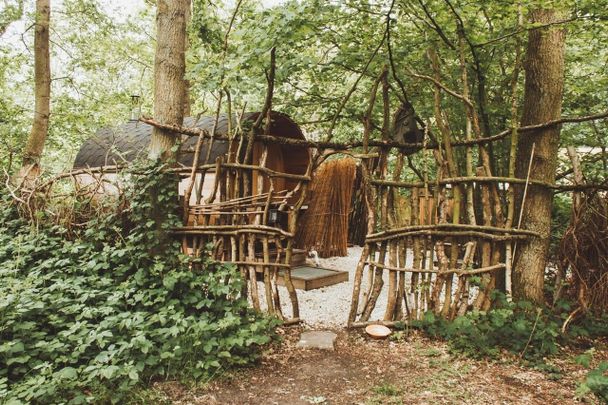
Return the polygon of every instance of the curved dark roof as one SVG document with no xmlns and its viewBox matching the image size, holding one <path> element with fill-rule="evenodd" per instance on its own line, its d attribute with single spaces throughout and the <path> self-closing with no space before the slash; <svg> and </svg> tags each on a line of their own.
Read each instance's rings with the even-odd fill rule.
<svg viewBox="0 0 608 405">
<path fill-rule="evenodd" d="M 92 137 L 84 142 L 75 158 L 74 169 L 81 168 L 120 164 L 132 161 L 139 157 L 146 157 L 153 129 L 151 125 L 138 121 L 130 121 L 118 127 L 101 129 Z M 304 139 L 304 135 L 298 125 L 285 114 L 273 111 L 271 115 L 272 122 L 270 130 L 271 135 L 291 138 Z M 192 151 L 197 143 L 197 137 L 189 137 L 183 142 L 179 156 L 179 163 L 190 166 L 194 157 Z M 216 118 L 211 116 L 197 118 L 190 117 L 184 118 L 184 126 L 201 128 L 211 132 Z M 214 162 L 218 156 L 226 155 L 228 148 L 228 142 L 224 140 L 214 140 L 212 147 L 209 162 Z M 228 114 L 220 114 L 215 132 L 219 135 L 227 135 L 228 129 Z M 259 116 L 259 112 L 244 113 L 241 123 L 244 126 L 251 123 Z M 201 151 L 199 163 L 204 163 L 207 153 L 205 145 Z"/>
</svg>

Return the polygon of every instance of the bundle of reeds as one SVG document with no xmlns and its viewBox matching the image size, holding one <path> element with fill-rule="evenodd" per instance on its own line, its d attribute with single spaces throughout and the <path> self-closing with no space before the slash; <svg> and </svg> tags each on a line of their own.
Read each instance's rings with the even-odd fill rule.
<svg viewBox="0 0 608 405">
<path fill-rule="evenodd" d="M 309 250 L 315 249 L 321 257 L 347 256 L 348 222 L 351 205 L 356 168 L 356 161 L 351 158 L 342 158 L 328 161 L 322 164 L 315 173 L 311 186 L 308 209 L 301 219 L 297 237 L 298 243 L 302 248 Z"/>
</svg>

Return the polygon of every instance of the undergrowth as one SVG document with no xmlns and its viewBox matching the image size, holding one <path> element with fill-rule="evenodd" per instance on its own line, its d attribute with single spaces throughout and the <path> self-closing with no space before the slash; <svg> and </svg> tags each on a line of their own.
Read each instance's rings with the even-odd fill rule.
<svg viewBox="0 0 608 405">
<path fill-rule="evenodd" d="M 584 398 L 589 393 L 595 394 L 599 399 L 605 403 L 608 403 L 608 362 L 600 362 L 597 367 L 590 370 L 583 381 L 578 385 L 577 394 L 580 398 Z"/>
<path fill-rule="evenodd" d="M 175 241 L 158 239 L 158 230 L 165 231 L 177 224 L 177 218 L 170 214 L 160 217 L 154 207 L 168 206 L 177 201 L 175 179 L 163 173 L 159 165 L 137 167 L 137 174 L 130 174 L 131 190 L 104 215 L 91 219 L 85 229 L 74 233 L 59 225 L 37 226 L 37 230 L 20 218 L 14 205 L 7 199 L 1 200 L 0 215 L 0 403 L 53 403 L 118 402 L 124 400 L 132 388 L 162 377 L 208 378 L 220 369 L 250 362 L 258 355 L 257 348 L 270 340 L 276 320 L 261 317 L 249 309 L 245 298 L 239 296 L 243 282 L 234 266 L 218 263 L 204 257 L 195 262 L 178 254 L 179 248 Z"/>
<path fill-rule="evenodd" d="M 548 373 L 551 378 L 561 378 L 560 370 L 547 361 L 550 357 L 558 354 L 565 345 L 574 344 L 581 339 L 589 339 L 608 335 L 608 320 L 587 318 L 569 326 L 565 333 L 561 328 L 568 313 L 572 310 L 567 302 L 561 302 L 554 308 L 538 307 L 527 301 L 509 302 L 503 294 L 494 292 L 494 307 L 488 311 L 471 311 L 450 321 L 436 316 L 431 312 L 427 312 L 422 319 L 412 322 L 412 326 L 419 328 L 432 337 L 445 339 L 448 343 L 451 351 L 477 359 L 484 358 L 498 359 L 504 352 L 514 355 L 525 364 Z M 580 391 L 592 392 L 600 398 L 605 399 L 608 384 L 607 367 L 602 365 L 597 369 L 590 372 Z"/>
<path fill-rule="evenodd" d="M 532 365 L 543 364 L 546 357 L 557 354 L 562 346 L 580 337 L 590 338 L 608 334 L 608 320 L 584 320 L 570 326 L 564 334 L 561 329 L 562 324 L 570 309 L 569 303 L 561 302 L 558 308 L 538 307 L 528 301 L 509 302 L 502 293 L 494 292 L 494 307 L 488 311 L 473 310 L 450 321 L 436 316 L 431 312 L 427 312 L 422 319 L 413 322 L 412 326 L 419 327 L 430 336 L 443 338 L 448 341 L 451 350 L 475 358 L 496 358 L 504 351 L 515 354 Z"/>
<path fill-rule="evenodd" d="M 575 361 L 589 370 L 583 381 L 580 382 L 576 392 L 578 398 L 583 398 L 590 393 L 594 394 L 603 402 L 608 403 L 608 362 L 602 361 L 594 368 L 590 366 L 595 353 L 595 349 L 593 348 L 578 356 Z"/>
</svg>

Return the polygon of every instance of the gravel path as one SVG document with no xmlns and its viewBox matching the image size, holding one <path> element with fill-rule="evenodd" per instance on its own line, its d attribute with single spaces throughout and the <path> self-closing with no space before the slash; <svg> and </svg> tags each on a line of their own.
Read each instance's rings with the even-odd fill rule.
<svg viewBox="0 0 608 405">
<path fill-rule="evenodd" d="M 348 248 L 348 257 L 334 257 L 320 260 L 320 267 L 345 271 L 349 271 L 349 281 L 322 288 L 308 291 L 297 290 L 300 307 L 300 317 L 308 326 L 341 327 L 346 325 L 352 297 L 354 275 L 362 250 L 359 246 Z M 387 289 L 383 288 L 370 320 L 382 319 L 387 298 Z M 279 293 L 281 300 L 283 313 L 289 317 L 291 313 L 291 307 L 287 290 L 279 285 Z M 264 294 L 264 286 L 263 282 L 258 282 L 259 293 Z M 367 288 L 367 277 L 363 277 L 362 292 Z M 388 283 L 388 274 L 384 275 L 384 282 Z"/>
<path fill-rule="evenodd" d="M 349 271 L 349 281 L 322 288 L 308 291 L 296 289 L 300 306 L 300 318 L 308 325 L 312 327 L 345 327 L 351 303 L 355 272 L 363 247 L 355 246 L 349 248 L 347 257 L 334 257 L 320 260 L 320 267 L 345 271 Z M 388 272 L 383 275 L 384 284 L 369 321 L 375 321 L 383 318 L 387 300 Z M 286 317 L 291 317 L 292 312 L 288 293 L 285 287 L 278 286 L 283 313 Z M 362 278 L 361 289 L 361 299 L 368 286 L 367 268 Z M 408 249 L 406 266 L 411 267 L 413 263 L 413 252 Z M 264 293 L 264 282 L 258 282 L 258 288 L 262 298 Z M 477 293 L 477 288 L 471 288 L 471 296 L 474 297 Z M 457 278 L 453 279 L 453 292 L 457 287 Z M 406 284 L 409 285 L 411 275 L 406 275 Z M 265 300 L 261 298 L 262 309 L 265 310 Z M 443 290 L 439 298 L 441 299 L 445 296 Z"/>
</svg>

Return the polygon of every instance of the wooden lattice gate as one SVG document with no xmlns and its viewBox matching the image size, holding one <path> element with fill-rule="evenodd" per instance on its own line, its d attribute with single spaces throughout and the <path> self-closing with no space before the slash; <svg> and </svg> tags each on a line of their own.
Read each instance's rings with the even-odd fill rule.
<svg viewBox="0 0 608 405">
<path fill-rule="evenodd" d="M 403 156 L 397 156 L 391 179 L 387 179 L 388 152 L 373 171 L 364 163 L 367 211 L 374 214 L 368 215 L 368 230 L 363 251 L 356 270 L 348 325 L 356 327 L 379 321 L 370 321 L 373 313 L 385 324 L 421 318 L 427 310 L 448 318 L 463 314 L 470 308 L 487 309 L 491 303 L 490 294 L 505 277 L 505 270 L 510 270 L 512 250 L 516 243 L 536 234 L 532 232 L 513 228 L 502 214 L 500 205 L 504 198 L 499 194 L 508 192 L 513 183 L 522 183 L 518 180 L 486 176 L 483 166 L 477 169 L 477 176 L 453 178 L 445 176 L 447 167 L 439 167 L 436 179 L 419 182 L 404 182 L 399 180 L 404 162 Z M 380 306 L 379 298 L 387 283 L 386 303 L 382 312 L 373 311 Z M 399 204 L 408 204 L 410 214 L 405 218 L 399 216 Z M 483 206 L 475 208 L 475 195 Z M 482 224 L 477 224 L 477 218 L 481 218 Z"/>
<path fill-rule="evenodd" d="M 375 317 L 388 324 L 420 318 L 428 310 L 450 319 L 472 308 L 485 309 L 491 304 L 490 293 L 498 286 L 509 290 L 511 263 L 517 244 L 537 234 L 515 226 L 515 186 L 528 187 L 527 179 L 492 176 L 487 144 L 502 137 L 484 139 L 479 136 L 454 142 L 447 133 L 438 142 L 426 135 L 423 142 L 410 144 L 389 140 L 389 132 L 383 132 L 381 140 L 369 140 L 370 126 L 367 122 L 362 142 L 347 143 L 319 142 L 262 135 L 228 137 L 229 152 L 214 163 L 194 165 L 189 170 L 189 183 L 184 198 L 184 226 L 176 232 L 182 236 L 184 252 L 197 256 L 210 244 L 214 259 L 235 263 L 248 283 L 245 291 L 255 309 L 265 309 L 289 322 L 299 322 L 298 298 L 291 279 L 290 265 L 299 213 L 307 195 L 307 187 L 314 170 L 329 156 L 339 153 L 355 156 L 361 160 L 368 229 L 362 254 L 355 273 L 351 307 L 346 325 L 353 327 L 366 325 Z M 303 174 L 293 174 L 267 167 L 270 146 L 275 144 L 297 146 L 315 152 Z M 405 156 L 422 149 L 423 170 L 413 169 L 420 181 L 403 181 Z M 292 307 L 292 318 L 285 317 L 282 312 L 277 283 L 280 274 L 283 278 Z M 179 132 L 199 136 L 195 151 L 195 163 L 205 142 L 212 144 L 217 137 L 205 132 L 180 127 Z M 460 176 L 454 150 L 464 148 L 461 154 L 467 157 L 464 176 Z M 205 178 L 208 172 L 214 173 L 211 193 L 203 198 Z M 396 214 L 403 204 L 409 205 L 409 215 L 405 218 Z M 276 187 L 277 179 L 289 180 L 294 187 Z M 378 311 L 382 290 L 386 290 L 386 306 Z M 257 145 L 260 157 L 251 164 L 252 148 Z M 474 170 L 472 158 L 475 153 L 481 164 Z M 264 288 L 258 289 L 258 273 Z M 389 127 L 386 113 L 383 128 Z"/>
</svg>

